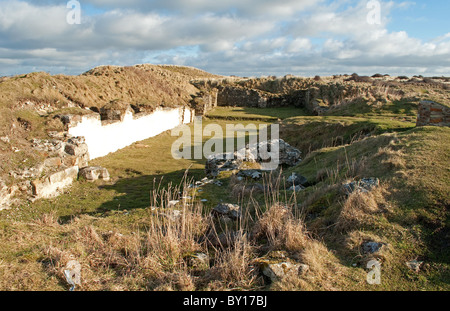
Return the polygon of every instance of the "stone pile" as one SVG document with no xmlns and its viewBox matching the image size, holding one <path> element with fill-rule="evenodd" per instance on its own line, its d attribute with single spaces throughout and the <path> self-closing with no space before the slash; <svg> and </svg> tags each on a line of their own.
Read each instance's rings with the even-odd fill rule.
<svg viewBox="0 0 450 311">
<path fill-rule="evenodd" d="M 349 183 L 343 185 L 343 191 L 348 195 L 349 195 L 354 192 L 361 192 L 366 193 L 379 186 L 380 183 L 378 178 L 363 178 L 363 179 Z"/>
<path fill-rule="evenodd" d="M 297 166 L 301 161 L 301 152 L 297 149 L 291 146 L 282 139 L 276 139 L 249 145 L 235 152 L 218 154 L 208 157 L 205 167 L 205 171 L 207 176 L 212 178 L 216 178 L 220 172 L 227 171 L 241 171 L 245 169 L 245 163 L 255 163 L 263 166 L 267 163 L 266 157 L 267 153 L 276 150 L 277 144 L 279 148 L 279 154 L 278 165 L 291 166 Z M 276 167 L 272 167 L 272 169 L 276 169 Z"/>
</svg>

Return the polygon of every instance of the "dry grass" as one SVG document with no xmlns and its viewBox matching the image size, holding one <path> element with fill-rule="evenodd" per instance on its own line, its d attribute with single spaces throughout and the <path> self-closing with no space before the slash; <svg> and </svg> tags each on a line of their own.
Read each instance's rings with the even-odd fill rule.
<svg viewBox="0 0 450 311">
<path fill-rule="evenodd" d="M 299 256 L 299 260 L 304 264 L 308 265 L 309 269 L 306 273 L 300 274 L 292 274 L 271 285 L 271 290 L 278 291 L 315 291 L 319 290 L 332 291 L 342 290 L 344 284 L 343 277 L 348 271 L 340 265 L 338 260 L 322 242 L 315 240 L 310 240 L 306 245 Z"/>
<path fill-rule="evenodd" d="M 380 207 L 387 205 L 383 194 L 386 192 L 384 187 L 380 186 L 369 192 L 356 191 L 350 194 L 342 203 L 342 207 L 336 223 L 336 229 L 339 231 L 347 231 L 376 223 L 375 216 L 384 210 Z"/>
<path fill-rule="evenodd" d="M 305 226 L 301 218 L 294 216 L 291 207 L 279 203 L 270 206 L 268 210 L 263 214 L 259 218 L 255 225 L 253 233 L 256 238 L 263 239 L 267 239 L 269 246 L 273 249 L 282 250 L 286 250 L 290 252 L 294 252 L 301 251 L 309 240 Z"/>
<path fill-rule="evenodd" d="M 260 287 L 257 270 L 251 263 L 251 261 L 254 257 L 254 247 L 249 241 L 247 236 L 241 231 L 236 238 L 232 247 L 219 250 L 216 255 L 214 267 L 207 273 L 207 278 L 214 280 L 211 285 L 213 290 L 235 289 L 246 290 L 254 288 L 259 285 Z"/>
<path fill-rule="evenodd" d="M 170 190 L 160 188 L 158 193 L 154 193 L 152 203 L 159 203 L 160 208 L 149 208 L 146 212 L 145 226 L 140 225 L 127 232 L 110 228 L 109 220 L 86 216 L 82 216 L 62 224 L 54 213 L 46 214 L 27 224 L 21 224 L 21 237 L 14 235 L 15 245 L 18 249 L 26 249 L 33 245 L 39 245 L 34 256 L 38 256 L 37 265 L 11 265 L 7 267 L 0 266 L 0 276 L 20 267 L 34 274 L 33 281 L 22 282 L 23 274 L 17 274 L 7 277 L 0 285 L 0 289 L 7 289 L 6 285 L 27 290 L 48 289 L 68 290 L 69 286 L 66 281 L 63 273 L 69 261 L 76 260 L 81 264 L 81 285 L 77 290 L 89 291 L 104 290 L 154 290 L 159 291 L 182 290 L 248 290 L 263 289 L 267 284 L 262 277 L 259 267 L 255 262 L 261 247 L 286 250 L 296 258 L 301 258 L 309 265 L 310 258 L 308 253 L 315 242 L 308 234 L 301 218 L 293 212 L 291 208 L 279 203 L 265 207 L 266 212 L 248 216 L 228 227 L 216 227 L 220 224 L 206 213 L 200 203 L 185 201 L 175 206 L 167 204 L 178 194 L 179 187 L 174 187 Z M 212 233 L 217 235 L 220 233 L 231 234 L 232 242 L 214 246 L 207 242 Z M 191 260 L 195 254 L 204 254 L 211 260 L 203 267 L 193 265 Z M 289 285 L 304 289 L 310 281 L 302 285 L 295 280 Z M 39 281 L 43 276 L 48 278 L 49 285 Z M 311 273 L 315 274 L 320 264 L 316 263 Z M 176 210 L 180 211 L 179 217 L 174 216 Z M 33 241 L 29 238 L 32 233 Z"/>
</svg>

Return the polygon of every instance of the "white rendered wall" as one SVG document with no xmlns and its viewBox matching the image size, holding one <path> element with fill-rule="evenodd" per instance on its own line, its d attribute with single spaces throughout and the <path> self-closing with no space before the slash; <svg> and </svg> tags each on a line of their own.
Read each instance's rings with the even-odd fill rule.
<svg viewBox="0 0 450 311">
<path fill-rule="evenodd" d="M 163 132 L 174 128 L 183 123 L 191 123 L 191 110 L 182 108 L 175 108 L 173 109 L 158 109 L 151 114 L 135 119 L 131 111 L 128 111 L 125 116 L 123 122 L 118 122 L 102 126 L 99 115 L 91 116 L 83 116 L 82 121 L 75 126 L 69 129 L 69 134 L 73 136 L 84 136 L 89 149 L 90 158 L 93 159 L 104 156 L 130 145 L 135 142 L 143 140 L 157 135 Z"/>
</svg>

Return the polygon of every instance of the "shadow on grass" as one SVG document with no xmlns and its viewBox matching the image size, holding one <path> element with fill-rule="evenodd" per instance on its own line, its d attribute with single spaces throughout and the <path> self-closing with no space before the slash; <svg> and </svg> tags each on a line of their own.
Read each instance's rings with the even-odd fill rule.
<svg viewBox="0 0 450 311">
<path fill-rule="evenodd" d="M 240 107 L 219 107 L 219 110 L 213 111 L 208 113 L 207 117 L 211 119 L 238 120 L 254 121 L 271 122 L 276 122 L 280 119 L 282 120 L 287 118 L 301 116 L 307 116 L 309 115 L 304 108 L 290 107 L 268 108 Z M 231 111 L 227 111 L 227 115 L 221 112 L 220 108 L 226 108 L 231 109 Z"/>
<path fill-rule="evenodd" d="M 204 170 L 197 169 L 188 171 L 182 170 L 159 175 L 145 175 L 129 178 L 120 179 L 112 185 L 99 186 L 100 189 L 113 190 L 118 194 L 112 201 L 105 202 L 98 208 L 97 212 L 120 211 L 146 208 L 152 205 L 151 198 L 151 193 L 156 190 L 161 189 L 167 189 L 171 187 L 179 187 L 185 178 L 188 182 L 193 179 L 195 180 L 199 180 L 204 177 Z"/>
</svg>

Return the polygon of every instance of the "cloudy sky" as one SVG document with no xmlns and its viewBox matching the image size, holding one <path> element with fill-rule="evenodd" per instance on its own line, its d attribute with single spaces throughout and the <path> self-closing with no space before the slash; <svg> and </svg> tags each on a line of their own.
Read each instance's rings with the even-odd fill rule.
<svg viewBox="0 0 450 311">
<path fill-rule="evenodd" d="M 19 74 L 35 71 L 46 71 L 52 73 L 79 74 L 99 65 L 131 65 L 143 63 L 187 65 L 197 67 L 217 74 L 245 76 L 278 75 L 292 74 L 306 76 L 354 73 L 364 74 L 385 73 L 396 75 L 450 75 L 450 0 L 414 1 L 336 0 L 157 0 L 78 0 L 81 8 L 80 23 L 76 23 L 76 6 L 68 5 L 68 0 L 0 0 L 0 76 Z"/>
</svg>

